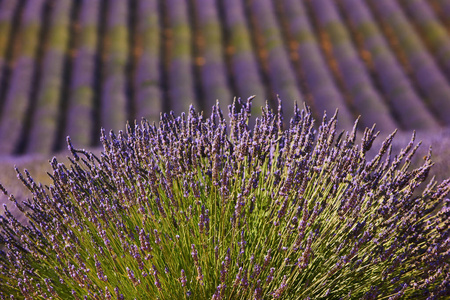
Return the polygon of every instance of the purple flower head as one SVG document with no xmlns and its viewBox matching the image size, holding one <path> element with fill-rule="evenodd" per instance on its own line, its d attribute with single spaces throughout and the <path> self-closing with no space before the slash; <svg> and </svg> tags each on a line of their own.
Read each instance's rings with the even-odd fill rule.
<svg viewBox="0 0 450 300">
<path fill-rule="evenodd" d="M 233 285 L 233 288 L 235 288 L 239 285 L 243 275 L 243 268 L 241 267 L 239 267 L 238 273 L 236 275 L 235 281 Z"/>
<path fill-rule="evenodd" d="M 218 260 L 219 256 L 219 246 L 217 245 L 214 247 L 215 259 Z"/>
<path fill-rule="evenodd" d="M 220 282 L 223 283 L 225 282 L 228 271 L 226 265 L 226 264 L 223 260 L 221 264 L 220 278 Z"/>
<path fill-rule="evenodd" d="M 181 283 L 182 287 L 186 287 L 187 279 L 185 273 L 185 272 L 182 268 L 181 273 L 181 277 L 179 279 Z"/>
<path fill-rule="evenodd" d="M 230 248 L 227 248 L 227 253 L 225 258 L 226 266 L 227 269 L 230 268 L 231 262 L 231 252 Z"/>
<path fill-rule="evenodd" d="M 192 250 L 191 255 L 194 260 L 195 265 L 197 266 L 198 264 L 198 253 L 196 249 L 195 244 L 192 244 L 191 247 Z"/>
<path fill-rule="evenodd" d="M 128 277 L 135 286 L 139 285 L 140 284 L 140 280 L 136 279 L 135 274 L 134 276 L 134 271 L 130 269 L 127 266 L 126 270 L 128 274 Z"/>
<path fill-rule="evenodd" d="M 270 272 L 266 279 L 266 283 L 267 285 L 271 283 L 273 279 L 274 271 L 275 273 L 275 268 L 272 267 L 270 270 Z"/>
<path fill-rule="evenodd" d="M 249 284 L 247 276 L 247 269 L 245 269 L 242 274 L 241 280 L 240 285 L 241 283 L 241 288 L 242 286 L 245 290 L 247 288 Z"/>
<path fill-rule="evenodd" d="M 263 265 L 265 269 L 268 266 L 272 257 L 271 256 L 271 251 L 273 250 L 269 249 L 268 250 L 266 256 L 264 258 L 264 265 Z"/>
<path fill-rule="evenodd" d="M 283 294 L 287 288 L 287 276 L 285 275 L 284 274 L 283 279 L 278 289 L 273 292 L 272 295 L 275 298 L 280 298 Z"/>
<path fill-rule="evenodd" d="M 262 299 L 263 294 L 261 286 L 261 280 L 258 280 L 256 284 L 256 287 L 254 291 L 253 297 L 255 300 L 259 300 Z"/>
<path fill-rule="evenodd" d="M 98 255 L 94 254 L 95 266 L 96 266 L 97 274 L 99 279 L 106 282 L 107 280 L 107 276 L 105 276 L 102 268 L 100 263 L 97 258 L 97 256 Z"/>
</svg>

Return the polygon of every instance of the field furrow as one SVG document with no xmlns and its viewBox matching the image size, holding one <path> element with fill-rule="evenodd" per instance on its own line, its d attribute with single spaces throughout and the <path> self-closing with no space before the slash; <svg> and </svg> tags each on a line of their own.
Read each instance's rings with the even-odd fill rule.
<svg viewBox="0 0 450 300">
<path fill-rule="evenodd" d="M 199 31 L 199 55 L 196 59 L 196 63 L 200 70 L 200 79 L 205 111 L 209 111 L 218 99 L 222 110 L 227 113 L 227 106 L 232 103 L 233 97 L 227 78 L 227 73 L 223 41 L 222 29 L 218 12 L 218 8 L 215 0 L 193 0 L 195 13 L 195 17 L 198 23 Z"/>
<path fill-rule="evenodd" d="M 14 40 L 14 55 L 12 63 L 13 65 L 9 82 L 9 87 L 4 100 L 0 124 L 0 140 L 3 141 L 0 145 L 0 154 L 10 154 L 16 151 L 18 147 L 25 129 L 27 120 L 27 110 L 32 99 L 30 99 L 33 82 L 33 77 L 36 65 L 36 57 L 39 45 L 39 39 L 42 21 L 41 18 L 45 2 L 44 0 L 34 0 L 26 2 L 17 34 L 17 36 Z"/>
<path fill-rule="evenodd" d="M 7 74 L 8 62 L 8 55 L 10 51 L 11 45 L 11 41 L 13 40 L 13 36 L 12 31 L 14 30 L 13 25 L 16 10 L 20 9 L 19 8 L 19 2 L 15 0 L 7 0 L 0 2 L 0 114 L 1 116 L 1 111 L 3 99 L 4 89 L 6 89 L 6 82 L 4 83 L 5 78 Z"/>
<path fill-rule="evenodd" d="M 169 109 L 174 111 L 177 116 L 182 112 L 186 112 L 191 104 L 198 108 L 198 99 L 195 90 L 193 63 L 192 40 L 193 39 L 190 25 L 187 0 L 169 0 L 164 2 L 164 8 L 168 24 L 167 30 L 170 35 L 170 40 L 169 47 L 166 54 L 167 83 L 168 89 Z"/>
<path fill-rule="evenodd" d="M 235 96 L 240 97 L 244 100 L 253 95 L 257 96 L 253 101 L 253 109 L 251 113 L 260 114 L 260 107 L 265 105 L 266 96 L 267 97 L 251 42 L 251 38 L 244 12 L 244 4 L 239 0 L 219 0 L 220 5 L 219 9 L 223 10 L 224 18 L 224 24 L 227 35 L 227 42 L 231 76 L 235 87 Z"/>
<path fill-rule="evenodd" d="M 448 125 L 450 124 L 450 87 L 444 75 L 441 71 L 431 55 L 425 47 L 399 5 L 395 1 L 379 0 L 374 1 L 369 1 L 376 12 L 380 17 L 392 30 L 398 40 L 398 45 L 405 54 L 417 83 L 420 88 L 425 95 L 429 104 L 433 109 L 435 114 L 439 117 L 441 121 Z"/>
<path fill-rule="evenodd" d="M 116 1 L 105 1 L 107 10 L 106 30 L 104 40 L 104 48 L 102 53 L 104 60 L 102 79 L 102 91 L 100 109 L 101 113 L 100 118 L 101 122 L 101 126 L 107 130 L 123 130 L 128 118 L 128 107 L 126 91 L 126 86 L 127 82 L 125 72 L 128 60 L 129 51 L 127 17 L 128 19 L 128 1 L 124 0 L 118 0 Z"/>
<path fill-rule="evenodd" d="M 441 19 L 446 26 L 447 29 L 450 33 L 450 2 L 446 0 L 435 0 L 431 3 L 433 4 L 434 2 L 435 6 L 436 7 L 437 7 L 441 17 Z"/>
<path fill-rule="evenodd" d="M 67 50 L 69 38 L 69 31 L 71 7 L 73 2 L 69 0 L 59 0 L 51 6 L 49 30 L 45 47 L 42 63 L 40 67 L 43 71 L 39 83 L 34 111 L 31 117 L 32 121 L 28 140 L 26 144 L 26 152 L 49 153 L 53 151 L 58 125 L 62 86 L 64 61 Z"/>
<path fill-rule="evenodd" d="M 334 55 L 338 63 L 341 74 L 348 90 L 352 98 L 354 107 L 361 116 L 361 124 L 364 126 L 369 126 L 375 122 L 380 130 L 392 130 L 396 128 L 397 124 L 392 116 L 389 108 L 382 97 L 375 88 L 373 83 L 351 40 L 349 33 L 341 18 L 333 1 L 327 0 L 317 0 L 312 2 L 313 9 L 319 20 L 321 27 L 329 36 L 332 46 Z"/>
<path fill-rule="evenodd" d="M 256 2 L 248 1 L 249 9 L 251 13 L 252 24 L 254 25 L 254 32 L 260 35 L 261 44 L 261 48 L 264 54 L 262 58 L 266 67 L 267 76 L 270 82 L 272 96 L 271 94 L 270 98 L 276 98 L 277 95 L 284 100 L 284 119 L 289 121 L 291 108 L 296 101 L 302 107 L 304 103 L 304 98 L 300 90 L 298 82 L 289 59 L 287 49 L 285 48 L 278 22 L 274 13 L 274 8 L 270 0 L 261 0 Z"/>
<path fill-rule="evenodd" d="M 75 40 L 75 50 L 71 73 L 71 79 L 69 91 L 69 97 L 67 105 L 67 119 L 65 129 L 65 136 L 70 136 L 74 145 L 81 147 L 86 147 L 92 145 L 92 136 L 95 124 L 93 120 L 94 112 L 94 98 L 95 96 L 94 83 L 95 70 L 97 57 L 98 32 L 97 25 L 99 21 L 100 7 L 101 0 L 83 0 L 80 6 L 78 25 L 76 32 L 77 37 Z"/>
<path fill-rule="evenodd" d="M 161 89 L 161 78 L 160 69 L 162 63 L 160 59 L 161 55 L 161 42 L 160 33 L 161 29 L 160 22 L 160 17 L 158 13 L 158 0 L 139 0 L 137 3 L 137 30 L 136 34 L 137 50 L 137 64 L 134 76 L 135 104 L 136 119 L 145 118 L 152 121 L 158 121 L 163 108 L 163 97 Z"/>
<path fill-rule="evenodd" d="M 439 126 L 437 122 L 425 104 L 415 91 L 412 84 L 407 77 L 377 25 L 365 3 L 357 0 L 342 0 L 343 7 L 351 22 L 363 42 L 363 48 L 370 54 L 377 77 L 383 92 L 403 128 L 431 129 Z"/>
<path fill-rule="evenodd" d="M 306 84 L 312 95 L 313 99 L 312 105 L 315 109 L 317 115 L 320 116 L 325 110 L 329 114 L 333 113 L 338 108 L 340 117 L 339 124 L 340 127 L 348 129 L 352 127 L 354 117 L 348 107 L 342 94 L 334 81 L 333 75 L 324 58 L 303 3 L 301 1 L 289 0 L 282 0 L 282 10 L 288 24 L 290 33 L 296 44 L 301 70 L 297 71 L 303 73 L 306 80 Z"/>
<path fill-rule="evenodd" d="M 411 0 L 407 1 L 401 1 L 406 11 L 418 28 L 422 38 L 427 45 L 431 48 L 433 55 L 436 59 L 439 65 L 443 68 L 447 78 L 447 81 L 450 77 L 450 37 L 444 26 L 428 4 L 422 0 Z"/>
</svg>

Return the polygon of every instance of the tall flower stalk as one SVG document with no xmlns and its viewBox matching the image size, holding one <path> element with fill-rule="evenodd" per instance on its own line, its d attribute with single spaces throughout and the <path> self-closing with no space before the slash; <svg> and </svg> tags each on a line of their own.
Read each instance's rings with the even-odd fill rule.
<svg viewBox="0 0 450 300">
<path fill-rule="evenodd" d="M 317 130 L 308 108 L 301 110 L 296 106 L 288 129 L 283 129 L 281 106 L 276 113 L 265 106 L 254 128 L 249 128 L 251 100 L 230 106 L 230 123 L 226 122 L 217 103 L 208 118 L 190 108 L 189 113 L 162 115 L 159 126 L 144 121 L 117 134 L 101 132 L 104 151 L 99 158 L 83 150 L 75 150 L 68 139 L 69 148 L 74 156 L 69 167 L 51 160 L 54 183 L 47 188 L 35 183 L 28 173 L 18 175 L 33 194 L 33 198 L 18 206 L 28 217 L 29 225 L 18 223 L 7 209 L 1 220 L 1 243 L 6 249 L 0 256 L 0 291 L 3 298 L 12 295 L 29 299 L 113 299 L 346 299 L 394 299 L 409 297 L 435 299 L 449 295 L 450 201 L 444 197 L 450 191 L 450 179 L 440 183 L 431 181 L 421 194 L 417 192 L 432 167 L 431 154 L 427 155 L 423 167 L 410 170 L 411 157 L 419 146 L 414 146 L 414 139 L 397 155 L 391 157 L 390 148 L 395 132 L 387 138 L 376 156 L 370 160 L 365 157 L 377 135 L 374 128 L 365 130 L 360 144 L 356 143 L 356 122 L 353 131 L 340 134 L 336 132 L 337 117 L 325 117 Z"/>
</svg>

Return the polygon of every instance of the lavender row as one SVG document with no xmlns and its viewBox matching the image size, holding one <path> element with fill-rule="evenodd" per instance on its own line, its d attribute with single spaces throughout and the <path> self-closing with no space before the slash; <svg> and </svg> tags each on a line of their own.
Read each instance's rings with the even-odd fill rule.
<svg viewBox="0 0 450 300">
<path fill-rule="evenodd" d="M 65 57 L 68 47 L 69 35 L 70 15 L 71 7 L 74 1 L 68 0 L 58 0 L 51 8 L 50 21 L 46 44 L 46 48 L 40 67 L 43 72 L 40 77 L 35 106 L 32 117 L 32 124 L 30 127 L 30 133 L 27 142 L 27 152 L 48 153 L 52 153 L 58 127 L 60 104 Z"/>
<path fill-rule="evenodd" d="M 7 63 L 7 51 L 9 47 L 8 44 L 11 35 L 13 19 L 14 17 L 14 13 L 18 6 L 18 2 L 14 0 L 6 0 L 1 2 L 0 3 L 0 85 L 2 82 L 4 77 L 4 73 Z M 0 100 L 0 109 L 1 107 L 1 98 Z M 0 89 L 0 96 L 2 91 Z"/>
<path fill-rule="evenodd" d="M 259 51 L 263 51 L 262 64 L 266 66 L 265 71 L 267 74 L 272 93 L 279 96 L 287 105 L 293 105 L 294 102 L 298 102 L 302 106 L 304 102 L 304 98 L 299 88 L 295 74 L 289 60 L 289 56 L 284 45 L 280 28 L 274 13 L 274 8 L 270 0 L 262 0 L 258 1 L 248 1 L 250 16 L 254 28 L 253 32 L 262 40 Z M 285 120 L 289 120 L 291 113 L 286 109 L 284 115 Z"/>
<path fill-rule="evenodd" d="M 339 66 L 339 70 L 342 74 L 343 79 L 350 94 L 352 96 L 353 104 L 358 113 L 362 115 L 361 123 L 365 126 L 369 126 L 375 122 L 380 130 L 392 131 L 397 125 L 391 114 L 389 108 L 382 97 L 376 89 L 372 81 L 351 40 L 351 38 L 338 12 L 334 2 L 327 0 L 312 1 L 313 9 L 319 20 L 321 28 L 328 34 L 331 40 L 333 49 L 333 54 L 337 61 Z"/>
<path fill-rule="evenodd" d="M 101 126 L 107 130 L 117 130 L 122 129 L 128 118 L 127 112 L 128 108 L 126 92 L 126 79 L 125 72 L 128 60 L 129 51 L 128 38 L 128 1 L 123 0 L 107 1 L 107 18 L 106 23 L 107 25 L 104 38 L 104 50 L 102 54 L 105 57 L 102 76 L 101 117 L 100 115 Z"/>
<path fill-rule="evenodd" d="M 443 68 L 448 80 L 450 79 L 450 38 L 449 33 L 426 1 L 420 0 L 412 0 L 410 1 L 402 1 L 405 11 L 410 15 L 421 32 L 421 37 L 425 39 L 425 43 L 430 46 L 438 63 Z"/>
<path fill-rule="evenodd" d="M 71 79 L 69 90 L 69 97 L 67 107 L 67 118 L 65 130 L 65 136 L 70 136 L 74 144 L 80 147 L 86 147 L 92 144 L 91 138 L 94 126 L 94 122 L 93 118 L 94 112 L 94 102 L 95 92 L 94 87 L 98 39 L 99 39 L 97 27 L 99 20 L 101 0 L 86 0 L 81 2 L 78 22 L 79 26 L 76 32 L 77 36 L 75 43 L 75 55 L 73 59 Z"/>
<path fill-rule="evenodd" d="M 436 3 L 439 7 L 442 14 L 442 16 L 444 20 L 447 24 L 447 26 L 450 25 L 449 21 L 450 15 L 450 2 L 446 0 L 436 0 Z"/>
<path fill-rule="evenodd" d="M 138 120 L 145 118 L 152 121 L 158 121 L 160 113 L 163 109 L 163 100 L 161 88 L 161 77 L 160 73 L 161 61 L 161 44 L 160 33 L 161 29 L 160 22 L 160 18 L 158 10 L 158 0 L 139 0 L 137 3 L 137 29 L 136 38 L 139 51 L 134 79 L 134 86 L 136 98 L 135 108 L 136 114 L 135 118 Z"/>
<path fill-rule="evenodd" d="M 446 124 L 450 124 L 450 88 L 449 84 L 430 54 L 425 47 L 409 22 L 401 8 L 395 1 L 377 0 L 369 2 L 372 6 L 383 22 L 394 32 L 399 44 L 407 59 L 417 83 L 422 92 L 426 95 L 427 102 L 433 109 L 435 114 Z"/>
<path fill-rule="evenodd" d="M 17 148 L 24 130 L 27 117 L 27 111 L 31 94 L 34 74 L 36 66 L 36 55 L 39 43 L 39 37 L 42 22 L 41 17 L 44 4 L 44 0 L 38 0 L 26 2 L 15 41 L 16 48 L 12 62 L 13 64 L 8 90 L 5 97 L 0 118 L 0 141 L 0 154 L 9 154 L 14 152 Z"/>
<path fill-rule="evenodd" d="M 205 109 L 208 109 L 214 105 L 216 100 L 220 100 L 223 108 L 232 103 L 232 93 L 227 80 L 227 68 L 226 68 L 222 29 L 218 12 L 218 8 L 214 0 L 194 0 L 195 16 L 198 23 L 199 29 L 199 33 L 201 40 L 199 47 L 200 56 L 198 64 L 200 68 L 201 83 Z"/>
<path fill-rule="evenodd" d="M 227 46 L 229 47 L 230 71 L 236 91 L 235 96 L 245 99 L 255 94 L 253 106 L 259 109 L 254 109 L 253 113 L 259 113 L 260 110 L 259 107 L 263 106 L 267 95 L 266 95 L 251 41 L 251 38 L 244 12 L 244 5 L 241 0 L 219 0 L 219 9 L 223 10 L 224 18 L 224 24 L 227 35 Z"/>
<path fill-rule="evenodd" d="M 165 2 L 166 16 L 168 20 L 168 29 L 170 32 L 170 46 L 168 50 L 168 57 L 166 65 L 168 75 L 167 79 L 169 102 L 169 108 L 177 114 L 188 110 L 191 104 L 197 104 L 197 96 L 195 92 L 194 80 L 193 79 L 194 75 L 192 53 L 192 33 L 189 18 L 187 1 L 183 0 L 170 0 Z"/>
<path fill-rule="evenodd" d="M 313 98 L 313 106 L 317 115 L 321 115 L 325 111 L 330 113 L 338 109 L 340 117 L 339 124 L 340 127 L 348 129 L 352 127 L 354 118 L 346 103 L 333 78 L 331 70 L 329 69 L 323 56 L 319 45 L 314 33 L 308 16 L 305 10 L 304 4 L 300 1 L 290 0 L 285 0 L 281 3 L 283 18 L 287 20 L 289 26 L 288 30 L 296 44 L 298 56 L 302 69 L 298 71 L 303 73 L 306 80 L 307 87 L 311 93 Z"/>
<path fill-rule="evenodd" d="M 412 84 L 405 73 L 378 27 L 370 11 L 364 2 L 355 0 L 343 0 L 342 5 L 356 31 L 362 38 L 364 49 L 369 52 L 373 61 L 373 66 L 377 74 L 377 77 L 383 92 L 386 96 L 389 102 L 389 106 L 392 108 L 398 119 L 400 124 L 405 128 L 428 129 L 437 128 L 439 125 L 425 104 L 415 91 Z"/>
</svg>

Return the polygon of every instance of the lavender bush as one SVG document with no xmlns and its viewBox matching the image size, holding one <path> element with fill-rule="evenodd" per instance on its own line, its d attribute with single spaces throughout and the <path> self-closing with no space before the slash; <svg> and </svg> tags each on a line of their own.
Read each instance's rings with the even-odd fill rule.
<svg viewBox="0 0 450 300">
<path fill-rule="evenodd" d="M 450 180 L 439 183 L 432 180 L 420 195 L 414 192 L 425 180 L 433 164 L 429 152 L 420 168 L 409 170 L 411 158 L 419 145 L 414 146 L 414 139 L 398 154 L 392 157 L 389 151 L 395 132 L 387 138 L 376 156 L 370 160 L 365 157 L 377 135 L 373 127 L 365 130 L 360 145 L 356 144 L 356 123 L 353 131 L 336 135 L 336 115 L 329 120 L 325 117 L 317 131 L 309 110 L 296 107 L 288 129 L 284 131 L 281 109 L 274 113 L 266 106 L 253 129 L 248 127 L 251 108 L 251 100 L 230 107 L 230 123 L 226 122 L 217 104 L 208 119 L 191 108 L 188 114 L 162 116 L 158 126 L 143 122 L 115 135 L 102 133 L 104 151 L 99 158 L 87 151 L 74 149 L 69 141 L 69 148 L 73 155 L 70 167 L 51 160 L 53 185 L 46 187 L 34 182 L 28 172 L 17 175 L 33 194 L 33 198 L 17 206 L 27 214 L 28 224 L 18 223 L 7 210 L 1 218 L 1 243 L 6 251 L 0 254 L 0 295 L 29 299 L 287 299 L 397 299 L 401 298 L 438 299 L 450 295 L 449 275 L 450 237 L 450 201 L 444 197 L 450 191 Z"/>
</svg>

